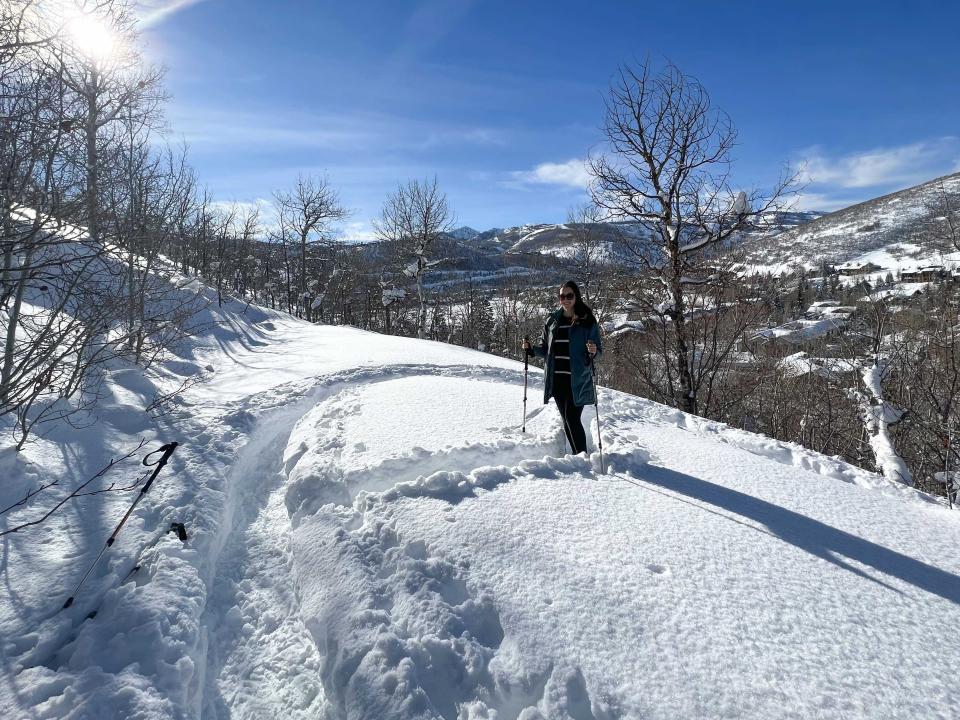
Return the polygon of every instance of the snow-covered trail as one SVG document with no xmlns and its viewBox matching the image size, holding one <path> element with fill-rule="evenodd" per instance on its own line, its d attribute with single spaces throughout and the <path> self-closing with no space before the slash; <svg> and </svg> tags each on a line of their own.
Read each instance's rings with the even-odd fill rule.
<svg viewBox="0 0 960 720">
<path fill-rule="evenodd" d="M 444 447 L 431 447 L 435 437 L 422 433 L 415 420 L 425 409 L 416 403 L 392 407 L 399 399 L 414 396 L 422 389 L 438 392 L 462 390 L 463 383 L 478 385 L 475 399 L 485 406 L 473 416 L 481 423 L 503 421 L 504 399 L 517 400 L 517 371 L 452 365 L 387 365 L 327 374 L 322 378 L 280 385 L 235 403 L 227 419 L 243 418 L 251 426 L 248 441 L 238 454 L 227 479 L 229 513 L 210 555 L 215 570 L 203 623 L 210 637 L 202 717 L 217 718 L 256 718 L 279 713 L 292 718 L 339 717 L 327 701 L 321 682 L 325 659 L 301 620 L 297 583 L 289 545 L 291 526 L 305 510 L 297 503 L 307 497 L 311 506 L 331 500 L 349 505 L 357 493 L 391 488 L 396 483 L 441 470 L 469 470 L 490 460 L 491 455 L 517 461 L 559 451 L 557 427 L 544 438 L 481 439 Z M 360 450 L 380 444 L 398 449 L 375 464 L 355 463 L 348 469 L 350 449 L 337 443 L 345 418 L 361 436 L 371 438 Z M 334 451 L 339 463 L 327 466 L 335 476 L 317 474 L 288 476 L 310 450 L 307 443 Z M 444 426 L 463 418 L 462 406 L 439 406 L 432 421 Z M 319 488 L 336 488 L 335 497 L 326 497 Z M 396 415 L 389 421 L 382 411 L 391 409 Z M 533 425 L 540 410 L 529 413 Z M 403 438 L 404 429 L 416 434 Z"/>
<path fill-rule="evenodd" d="M 182 440 L 169 472 L 138 511 L 74 611 L 55 613 L 56 596 L 30 615 L 30 592 L 68 584 L 124 503 L 91 507 L 90 530 L 73 545 L 51 529 L 41 536 L 56 552 L 3 568 L 7 585 L 18 589 L 16 607 L 0 607 L 4 681 L 0 698 L 26 717 L 90 719 L 429 718 L 521 720 L 706 717 L 949 718 L 960 703 L 960 640 L 947 629 L 960 622 L 960 517 L 929 497 L 831 458 L 601 388 L 606 474 L 599 473 L 599 456 L 567 457 L 557 411 L 541 404 L 539 372 L 532 372 L 527 432 L 521 434 L 522 364 L 460 348 L 304 323 L 265 313 L 258 322 L 226 316 L 222 328 L 167 367 L 184 374 L 204 369 L 204 382 L 185 390 L 182 406 L 142 430 L 152 438 Z M 113 375 L 105 425 L 112 448 L 129 441 L 135 405 L 149 399 L 152 386 L 125 370 Z M 169 535 L 138 556 L 139 547 L 170 520 L 185 521 L 192 535 L 185 547 Z M 596 438 L 593 408 L 583 416 Z M 139 556 L 143 571 L 125 579 Z"/>
<path fill-rule="evenodd" d="M 455 392 L 458 383 L 486 376 L 506 384 L 513 424 L 520 422 L 517 366 L 505 360 L 499 364 L 509 369 L 476 366 L 477 353 L 426 342 L 420 355 L 434 363 L 405 364 L 398 361 L 411 359 L 409 341 L 399 338 L 383 338 L 345 328 L 327 328 L 319 335 L 315 326 L 275 319 L 265 327 L 249 328 L 230 341 L 197 353 L 197 361 L 208 365 L 210 378 L 187 394 L 190 405 L 202 407 L 208 427 L 226 427 L 247 433 L 225 480 L 224 516 L 206 559 L 212 576 L 202 623 L 208 638 L 201 705 L 204 717 L 258 717 L 282 707 L 289 717 L 318 717 L 327 705 L 318 670 L 323 660 L 300 619 L 295 575 L 291 570 L 289 541 L 291 505 L 306 483 L 318 481 L 316 477 L 288 482 L 286 469 L 299 458 L 283 457 L 292 431 L 304 415 L 316 407 L 336 407 L 348 413 L 358 391 L 382 383 L 389 385 L 424 376 L 457 378 L 440 391 Z M 411 453 L 400 452 L 373 466 L 358 467 L 329 481 L 338 487 L 350 489 L 342 499 L 351 502 L 350 493 L 389 488 L 397 481 L 444 469 L 467 468 L 488 460 L 491 450 L 507 458 L 558 451 L 554 437 L 549 448 L 518 450 L 508 440 L 492 447 L 482 442 L 434 453 L 435 448 Z M 423 409 L 416 405 L 399 409 L 409 415 L 398 422 L 361 429 L 362 434 L 390 442 L 391 427 L 416 427 L 408 413 L 421 414 Z M 392 438 L 399 450 L 415 444 L 412 438 Z M 454 412 L 445 422 L 455 422 L 464 409 L 453 404 Z M 431 437 L 422 437 L 419 445 L 429 447 Z"/>
<path fill-rule="evenodd" d="M 413 346 L 407 338 L 371 333 L 344 326 L 317 326 L 275 313 L 269 320 L 252 325 L 228 316 L 223 319 L 230 331 L 212 334 L 215 341 L 193 351 L 194 361 L 212 368 L 210 377 L 192 390 L 191 398 L 219 406 L 311 377 L 367 367 L 382 367 L 405 364 L 458 365 L 477 365 L 478 352 L 433 341 L 419 341 Z M 485 354 L 485 365 L 516 370 L 516 362 Z"/>
<path fill-rule="evenodd" d="M 203 697 L 199 704 L 204 718 L 269 717 L 281 706 L 288 718 L 322 718 L 326 701 L 318 679 L 320 660 L 316 648 L 300 621 L 298 601 L 289 567 L 289 551 L 282 529 L 290 522 L 275 490 L 283 480 L 282 456 L 291 428 L 312 402 L 311 394 L 288 406 L 267 411 L 261 419 L 252 422 L 249 440 L 239 452 L 227 478 L 229 512 L 211 552 L 213 574 L 202 622 L 208 637 Z"/>
</svg>

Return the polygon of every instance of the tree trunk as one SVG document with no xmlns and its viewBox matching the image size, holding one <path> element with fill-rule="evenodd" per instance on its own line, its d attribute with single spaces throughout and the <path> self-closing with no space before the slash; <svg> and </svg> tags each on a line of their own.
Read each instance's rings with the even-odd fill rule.
<svg viewBox="0 0 960 720">
<path fill-rule="evenodd" d="M 417 286 L 420 305 L 418 320 L 418 338 L 425 339 L 426 335 L 426 301 L 424 292 L 422 279 L 425 265 L 423 256 L 418 257 Z"/>
<path fill-rule="evenodd" d="M 298 312 L 298 317 L 305 317 L 310 321 L 310 313 L 307 307 L 306 298 L 306 262 L 307 240 L 307 232 L 302 232 L 300 242 L 301 246 L 299 296 L 299 303 L 302 311 Z"/>
<path fill-rule="evenodd" d="M 87 99 L 87 114 L 85 126 L 86 156 L 86 179 L 87 183 L 85 200 L 87 213 L 88 233 L 91 240 L 95 243 L 100 242 L 99 211 L 99 162 L 97 142 L 99 111 L 97 100 L 96 88 L 98 80 L 98 72 L 93 68 L 87 88 L 89 95 Z"/>
<path fill-rule="evenodd" d="M 23 270 L 18 278 L 13 303 L 8 318 L 7 330 L 4 347 L 4 356 L 2 370 L 0 374 L 0 406 L 5 405 L 8 401 L 10 390 L 9 384 L 14 370 L 16 335 L 22 304 L 23 297 L 27 284 L 27 279 Z M 29 268 L 32 258 L 32 251 L 28 251 L 22 264 L 21 268 Z"/>
<path fill-rule="evenodd" d="M 692 414 L 697 414 L 697 398 L 690 369 L 688 340 L 685 324 L 685 299 L 683 295 L 682 274 L 682 258 L 679 251 L 679 230 L 672 231 L 669 244 L 671 250 L 672 270 L 670 281 L 670 286 L 673 304 L 673 311 L 672 315 L 675 337 L 675 347 L 677 355 L 677 367 L 680 393 L 681 397 L 677 399 L 679 407 L 685 412 Z"/>
<path fill-rule="evenodd" d="M 127 275 L 127 283 L 128 301 L 127 305 L 128 319 L 128 330 L 129 334 L 128 343 L 130 347 L 136 355 L 137 341 L 139 330 L 137 324 L 135 272 L 136 259 L 132 245 L 132 236 L 127 240 L 131 245 L 128 250 Z M 139 358 L 135 358 L 135 363 Z"/>
</svg>

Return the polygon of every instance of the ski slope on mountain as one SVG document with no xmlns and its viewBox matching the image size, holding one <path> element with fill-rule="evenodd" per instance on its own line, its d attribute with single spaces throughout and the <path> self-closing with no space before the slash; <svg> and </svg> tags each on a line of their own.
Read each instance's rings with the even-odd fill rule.
<svg viewBox="0 0 960 720">
<path fill-rule="evenodd" d="M 595 718 L 951 718 L 959 705 L 960 515 L 934 499 L 832 458 L 706 421 L 625 394 L 600 389 L 605 474 L 598 456 L 566 456 L 559 415 L 542 401 L 539 372 L 532 368 L 526 433 L 521 432 L 522 363 L 447 345 L 309 324 L 237 303 L 209 311 L 210 330 L 150 374 L 118 366 L 112 373 L 96 427 L 53 433 L 16 456 L 0 453 L 3 501 L 44 478 L 78 479 L 137 440 L 182 442 L 170 464 L 69 610 L 58 610 L 132 498 L 97 494 L 34 530 L 0 538 L 0 701 L 13 718 Z M 176 387 L 186 376 L 200 379 L 170 414 L 150 418 L 141 409 L 158 389 Z M 173 521 L 185 522 L 191 537 L 185 544 L 162 531 Z M 596 442 L 593 407 L 583 415 Z"/>
<path fill-rule="evenodd" d="M 826 214 L 777 234 L 746 234 L 740 249 L 744 256 L 746 266 L 753 272 L 775 274 L 795 272 L 801 268 L 818 272 L 825 265 L 875 263 L 883 269 L 882 276 L 890 272 L 944 264 L 944 253 L 953 253 L 951 223 L 955 224 L 960 192 L 960 173 L 955 173 Z"/>
</svg>

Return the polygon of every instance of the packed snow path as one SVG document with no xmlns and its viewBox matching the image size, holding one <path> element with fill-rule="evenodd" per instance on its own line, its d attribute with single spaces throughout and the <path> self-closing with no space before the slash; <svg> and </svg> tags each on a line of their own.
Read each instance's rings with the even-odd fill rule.
<svg viewBox="0 0 960 720">
<path fill-rule="evenodd" d="M 136 515 L 138 521 L 74 613 L 57 614 L 34 595 L 35 612 L 23 592 L 1 616 L 5 683 L 0 701 L 36 718 L 548 718 L 808 717 L 949 718 L 960 704 L 960 643 L 954 630 L 960 619 L 960 515 L 911 490 L 824 456 L 695 418 L 620 393 L 600 391 L 607 473 L 599 473 L 599 457 L 565 457 L 558 414 L 541 404 L 537 370 L 531 376 L 527 433 L 521 433 L 522 365 L 460 348 L 306 324 L 266 314 L 257 324 L 225 314 L 209 348 L 198 346 L 170 372 L 207 367 L 207 381 L 187 391 L 183 408 L 148 432 L 184 440 L 172 474 Z M 145 554 L 143 572 L 122 583 L 140 542 L 170 518 L 185 519 L 193 534 L 185 548 L 169 537 Z M 55 569 L 5 564 L 8 587 L 23 578 L 30 590 L 75 577 L 62 559 Z M 116 397 L 142 392 L 130 376 L 117 374 Z M 72 552 L 81 557 L 102 540 L 94 531 Z M 129 422 L 130 410 L 118 401 L 115 416 Z M 15 559 L 22 546 L 9 544 L 4 550 Z M 98 605 L 97 619 L 82 617 Z"/>
<path fill-rule="evenodd" d="M 219 557 L 206 624 L 213 630 L 204 713 L 208 717 L 263 717 L 282 704 L 292 717 L 317 717 L 326 696 L 321 685 L 323 659 L 300 618 L 297 594 L 298 576 L 292 569 L 288 543 L 290 527 L 305 513 L 313 513 L 328 503 L 350 505 L 358 492 L 385 489 L 436 470 L 470 469 L 489 460 L 492 454 L 517 461 L 558 451 L 555 431 L 546 439 L 509 428 L 484 427 L 516 394 L 515 371 L 458 366 L 420 366 L 371 367 L 327 375 L 308 391 L 283 387 L 250 401 L 227 415 L 227 425 L 240 418 L 252 424 L 250 440 L 233 465 L 228 483 L 237 497 L 229 503 L 235 508 Z M 424 419 L 421 404 L 404 401 L 411 396 L 438 397 L 454 392 L 479 413 L 471 415 L 480 424 L 465 422 L 462 406 L 444 405 Z M 456 426 L 468 436 L 476 432 L 484 440 L 438 445 L 439 428 Z M 290 405 L 274 406 L 291 393 L 298 397 Z M 499 431 L 502 436 L 492 443 L 488 438 Z"/>
</svg>

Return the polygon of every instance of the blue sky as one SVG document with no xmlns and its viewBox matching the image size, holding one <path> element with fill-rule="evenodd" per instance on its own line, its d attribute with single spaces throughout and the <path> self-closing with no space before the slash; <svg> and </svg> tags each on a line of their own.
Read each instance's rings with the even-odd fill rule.
<svg viewBox="0 0 960 720">
<path fill-rule="evenodd" d="M 801 207 L 830 210 L 960 169 L 959 4 L 950 2 L 710 2 L 656 3 L 622 0 L 567 1 L 479 0 L 359 1 L 147 0 L 155 12 L 144 30 L 150 59 L 168 66 L 169 123 L 175 138 L 186 138 L 197 174 L 218 200 L 253 202 L 293 183 L 300 172 L 327 176 L 353 214 L 342 230 L 347 237 L 363 237 L 386 196 L 401 180 L 437 176 L 460 222 L 478 228 L 565 220 L 568 209 L 585 200 L 582 160 L 599 147 L 603 97 L 618 64 L 649 58 L 656 64 L 669 60 L 704 83 L 716 105 L 729 113 L 740 133 L 735 155 L 736 181 L 744 186 L 771 184 L 786 162 L 807 167 Z"/>
</svg>

